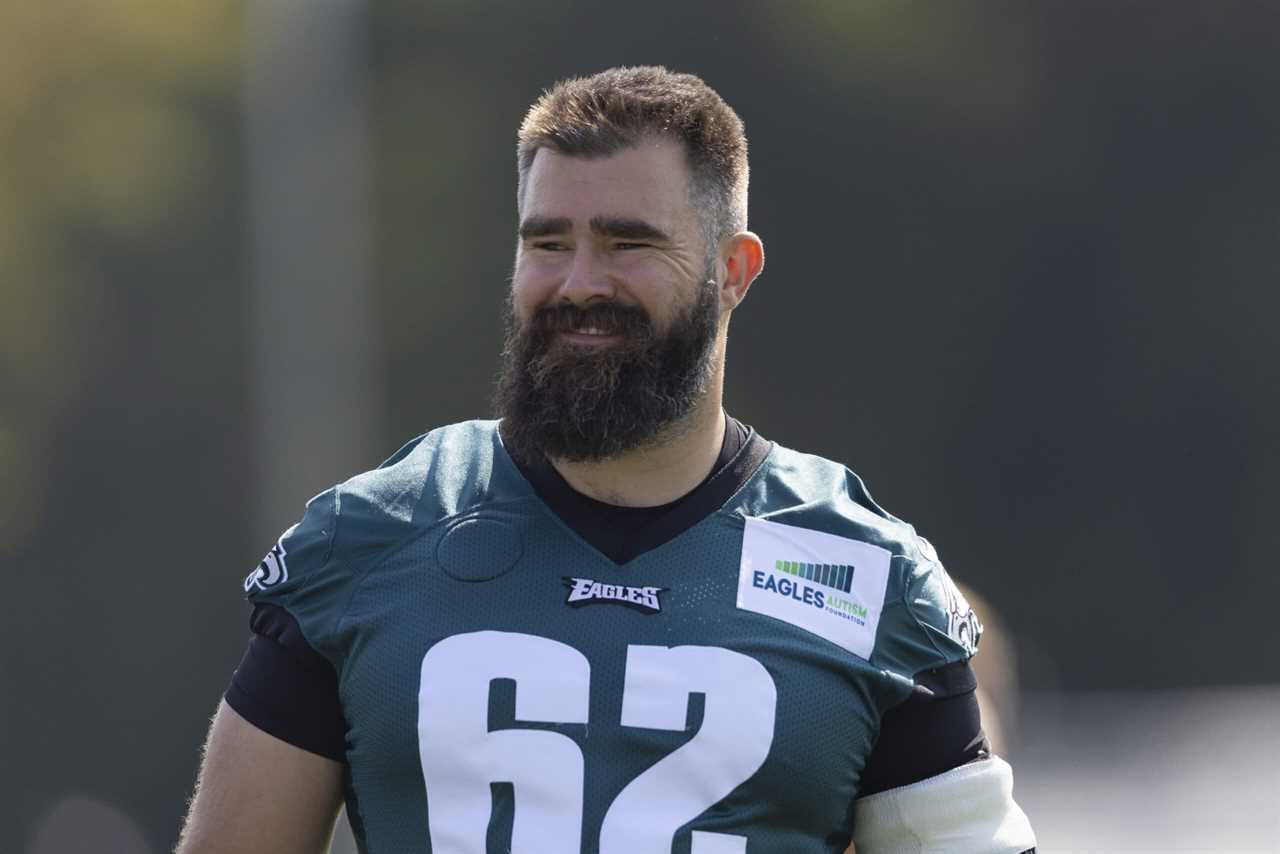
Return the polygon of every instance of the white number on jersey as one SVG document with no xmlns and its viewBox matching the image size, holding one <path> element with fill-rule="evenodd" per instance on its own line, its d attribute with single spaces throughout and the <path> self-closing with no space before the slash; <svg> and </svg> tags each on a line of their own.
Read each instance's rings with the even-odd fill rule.
<svg viewBox="0 0 1280 854">
<path fill-rule="evenodd" d="M 515 801 L 511 854 L 581 851 L 584 760 L 576 741 L 557 733 L 528 730 L 488 730 L 489 689 L 492 679 L 513 679 L 516 684 L 516 720 L 547 723 L 588 723 L 590 667 L 582 653 L 560 642 L 529 634 L 483 631 L 452 636 L 436 644 L 423 658 L 419 698 L 419 748 L 428 797 L 431 847 L 435 854 L 484 854 L 491 807 L 491 782 L 512 783 Z M 692 739 L 627 784 L 607 810 L 600 833 L 599 854 L 670 854 L 675 832 L 745 782 L 765 761 L 773 740 L 777 688 L 765 668 L 756 659 L 724 648 L 697 646 L 668 647 L 633 645 L 628 647 L 621 719 L 622 726 L 678 731 L 686 730 L 689 695 L 705 694 L 703 723 Z M 694 831 L 691 854 L 745 854 L 747 841 L 744 836 Z"/>
<path fill-rule="evenodd" d="M 559 733 L 529 730 L 487 730 L 491 679 L 513 679 L 517 684 L 515 716 L 520 721 L 550 723 L 587 723 L 589 664 L 580 652 L 562 643 L 532 635 L 485 631 L 447 637 L 431 648 L 422 662 L 418 716 L 419 750 L 428 798 L 431 846 L 434 854 L 486 854 L 486 834 L 491 808 L 490 782 L 511 782 L 516 800 L 511 851 L 579 851 L 581 840 L 584 764 L 581 750 L 573 740 Z"/>
</svg>

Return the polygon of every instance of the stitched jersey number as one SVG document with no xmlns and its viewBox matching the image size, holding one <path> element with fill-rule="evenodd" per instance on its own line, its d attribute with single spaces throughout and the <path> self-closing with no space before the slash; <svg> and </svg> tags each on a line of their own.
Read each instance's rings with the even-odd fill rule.
<svg viewBox="0 0 1280 854">
<path fill-rule="evenodd" d="M 582 851 L 584 759 L 576 742 L 563 734 L 534 730 L 487 730 L 490 681 L 515 680 L 515 719 L 528 722 L 586 724 L 588 719 L 590 668 L 585 656 L 568 645 L 536 635 L 487 631 L 451 636 L 431 647 L 422 662 L 418 722 L 420 756 L 428 796 L 430 840 L 433 854 L 484 854 L 491 807 L 491 782 L 512 783 L 514 802 L 511 854 Z M 703 723 L 693 738 L 630 782 L 607 809 L 600 832 L 599 854 L 670 854 L 675 832 L 745 782 L 766 760 L 773 738 L 777 690 L 767 670 L 753 658 L 723 648 L 700 646 L 669 647 L 630 645 L 627 654 L 621 721 L 622 726 L 678 731 L 686 730 L 689 695 L 705 694 Z M 744 836 L 693 831 L 691 854 L 746 854 Z"/>
</svg>

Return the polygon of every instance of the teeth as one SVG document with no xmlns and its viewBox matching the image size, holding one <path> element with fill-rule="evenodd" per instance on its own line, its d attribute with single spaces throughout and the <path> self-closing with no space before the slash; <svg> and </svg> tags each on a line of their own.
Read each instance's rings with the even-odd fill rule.
<svg viewBox="0 0 1280 854">
<path fill-rule="evenodd" d="M 581 334 L 596 335 L 602 335 L 607 334 L 600 327 L 589 326 L 575 330 Z"/>
</svg>

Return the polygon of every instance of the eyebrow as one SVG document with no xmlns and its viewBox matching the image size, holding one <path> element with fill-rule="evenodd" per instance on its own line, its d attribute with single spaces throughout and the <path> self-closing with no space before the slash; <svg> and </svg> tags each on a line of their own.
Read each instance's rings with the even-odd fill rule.
<svg viewBox="0 0 1280 854">
<path fill-rule="evenodd" d="M 572 223 L 570 219 L 563 217 L 551 217 L 531 216 L 520 223 L 518 233 L 521 239 L 526 239 L 561 234 L 570 231 Z"/>
<path fill-rule="evenodd" d="M 592 218 L 590 222 L 591 231 L 597 235 L 626 240 L 642 240 L 660 242 L 670 242 L 671 238 L 666 232 L 643 220 L 634 218 L 598 216 Z M 531 216 L 520 224 L 518 234 L 524 240 L 567 233 L 572 229 L 572 221 L 566 217 L 553 217 Z"/>
<path fill-rule="evenodd" d="M 592 218 L 590 225 L 593 233 L 603 236 L 627 240 L 642 240 L 660 242 L 670 242 L 670 236 L 655 226 L 643 220 L 633 218 L 617 217 L 604 217 L 598 216 Z"/>
</svg>

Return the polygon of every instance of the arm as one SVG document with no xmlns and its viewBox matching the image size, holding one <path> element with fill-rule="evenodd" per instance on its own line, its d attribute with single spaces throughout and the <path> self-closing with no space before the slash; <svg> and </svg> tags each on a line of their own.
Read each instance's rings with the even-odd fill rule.
<svg viewBox="0 0 1280 854">
<path fill-rule="evenodd" d="M 888 638 L 900 644 L 885 651 L 899 657 L 899 675 L 914 674 L 912 695 L 882 715 L 880 733 L 864 771 L 858 799 L 854 803 L 854 836 L 858 854 L 911 851 L 917 854 L 1026 854 L 1035 850 L 1036 840 L 1029 820 L 1013 798 L 1012 771 L 1007 763 L 990 752 L 982 728 L 976 676 L 969 663 L 983 629 L 964 596 L 937 561 L 932 546 L 920 538 L 920 562 L 915 567 L 906 592 L 907 610 L 927 632 L 923 638 L 906 622 Z M 916 661 L 928 665 L 922 671 Z"/>
<path fill-rule="evenodd" d="M 286 743 L 252 725 L 224 702 L 219 707 L 212 723 L 195 792 L 176 854 L 320 854 L 327 850 L 342 797 L 342 764 Z"/>
<path fill-rule="evenodd" d="M 864 769 L 860 796 L 855 802 L 855 839 L 861 854 L 910 851 L 919 854 L 1014 854 L 1034 850 L 1035 837 L 1022 811 L 1012 799 L 1012 775 L 1007 763 L 989 753 L 981 722 L 974 674 L 967 662 L 958 662 L 915 675 L 916 688 L 907 700 L 884 714 L 876 745 Z"/>
<path fill-rule="evenodd" d="M 1012 798 L 1012 773 L 1007 763 L 996 756 L 975 761 L 919 782 L 855 800 L 855 841 L 859 851 L 868 854 L 883 852 L 913 852 L 917 854 L 1035 854 L 1035 835 L 1025 815 Z"/>
</svg>

